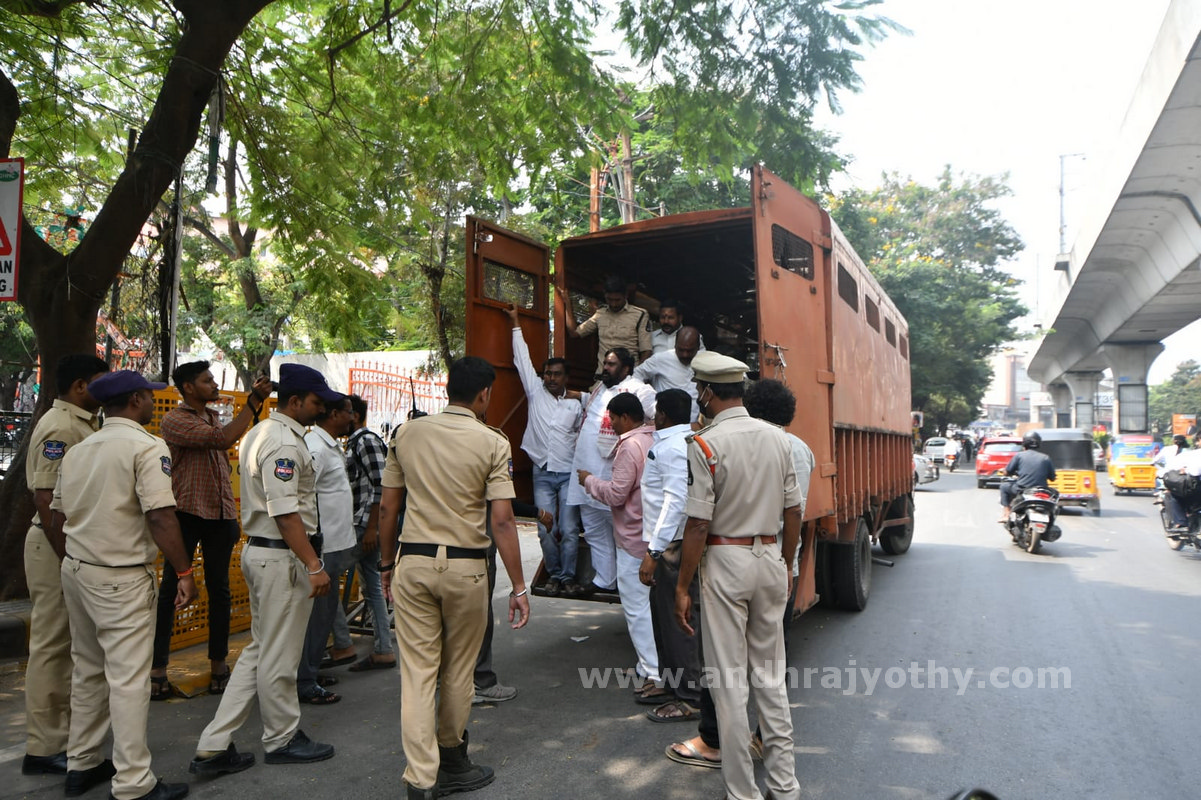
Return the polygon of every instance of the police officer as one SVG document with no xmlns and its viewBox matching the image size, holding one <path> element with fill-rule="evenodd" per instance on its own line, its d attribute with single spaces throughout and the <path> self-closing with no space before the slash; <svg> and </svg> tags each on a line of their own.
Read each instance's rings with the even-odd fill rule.
<svg viewBox="0 0 1201 800">
<path fill-rule="evenodd" d="M 395 559 L 393 538 L 381 537 L 379 570 L 394 604 L 395 626 L 400 649 L 402 706 L 401 719 L 403 749 L 408 763 L 403 776 L 409 800 L 431 800 L 443 794 L 478 789 L 494 780 L 493 769 L 470 762 L 466 726 L 474 696 L 473 671 L 485 632 L 490 594 L 486 561 L 490 544 L 484 517 L 489 513 L 493 539 L 511 580 L 509 618 L 515 630 L 528 622 L 529 607 L 511 501 L 515 494 L 510 474 L 511 450 L 506 436 L 481 422 L 490 400 L 495 370 L 480 358 L 464 357 L 451 364 L 447 379 L 448 408 L 441 413 L 414 419 L 399 428 L 389 447 L 382 485 L 380 529 L 394 531 L 402 497 L 408 496 L 399 554 Z"/>
<path fill-rule="evenodd" d="M 201 735 L 189 771 L 199 774 L 216 775 L 241 771 L 255 764 L 253 754 L 238 752 L 231 738 L 247 718 L 256 695 L 264 728 L 262 740 L 267 764 L 308 763 L 333 757 L 333 746 L 312 741 L 299 729 L 300 705 L 295 682 L 314 597 L 327 594 L 332 586 L 312 537 L 320 530 L 312 458 L 304 440 L 305 429 L 324 411 L 326 402 L 341 402 L 345 396 L 331 390 L 320 373 L 304 365 L 281 365 L 277 407 L 266 420 L 250 429 L 240 446 L 242 528 L 247 537 L 240 561 L 249 591 L 252 617 L 252 640 L 239 656 L 215 716 Z"/>
<path fill-rule="evenodd" d="M 761 725 L 768 788 L 774 800 L 795 800 L 801 796 L 795 770 L 791 717 L 786 686 L 783 617 L 792 577 L 791 569 L 801 525 L 801 496 L 789 442 L 782 429 L 750 417 L 742 403 L 746 365 L 730 357 L 702 351 L 692 361 L 701 413 L 713 422 L 691 438 L 688 454 L 689 472 L 687 515 L 676 596 L 676 621 L 691 634 L 692 603 L 688 588 L 699 564 L 701 569 L 702 636 L 705 667 L 717 713 L 722 753 L 721 768 L 728 798 L 735 800 L 762 800 L 754 778 L 747 713 L 748 692 L 754 690 Z M 779 536 L 781 512 L 784 517 L 783 534 Z"/>
<path fill-rule="evenodd" d="M 60 561 L 44 534 L 50 525 L 53 493 L 65 453 L 96 430 L 98 402 L 86 391 L 89 381 L 109 371 L 106 363 L 92 354 L 65 355 L 56 366 L 57 399 L 35 426 L 26 457 L 26 479 L 36 510 L 26 537 L 24 555 L 25 574 L 32 604 L 26 676 L 26 713 L 27 745 L 21 771 L 26 775 L 67 773 L 66 751 L 70 716 L 70 687 L 72 670 L 69 623 L 62 593 Z"/>
<path fill-rule="evenodd" d="M 165 388 L 166 384 L 149 382 L 136 372 L 124 370 L 100 376 L 89 384 L 88 393 L 105 407 L 106 423 L 102 429 L 75 446 L 65 457 L 51 506 L 54 512 L 49 538 L 56 551 L 65 556 L 61 568 L 63 592 L 70 623 L 73 668 L 66 796 L 77 796 L 112 777 L 111 799 L 174 800 L 188 794 L 187 784 L 165 784 L 153 774 L 147 739 L 150 675 L 157 596 L 155 564 L 159 548 L 179 576 L 175 608 L 185 608 L 198 594 L 178 524 L 171 482 L 171 461 L 166 442 L 143 429 L 155 413 L 153 390 Z M 111 724 L 112 761 L 102 760 L 101 749 Z"/>
</svg>

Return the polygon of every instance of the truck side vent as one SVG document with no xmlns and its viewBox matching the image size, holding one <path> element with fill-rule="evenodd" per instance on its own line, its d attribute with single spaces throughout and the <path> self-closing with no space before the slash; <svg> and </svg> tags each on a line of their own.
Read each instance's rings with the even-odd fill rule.
<svg viewBox="0 0 1201 800">
<path fill-rule="evenodd" d="M 865 304 L 866 318 L 869 325 L 878 332 L 880 331 L 880 318 L 878 306 L 871 298 L 864 295 Z"/>
<path fill-rule="evenodd" d="M 838 265 L 838 291 L 840 298 L 855 311 L 857 312 L 859 307 L 858 300 L 858 289 L 857 282 L 853 276 L 849 273 L 840 262 Z"/>
<path fill-rule="evenodd" d="M 908 360 L 909 356 L 908 338 L 906 335 L 902 334 L 899 341 L 899 348 L 901 355 L 904 359 Z"/>
<path fill-rule="evenodd" d="M 814 280 L 813 248 L 811 244 L 798 236 L 777 225 L 773 224 L 771 229 L 773 261 L 779 266 L 809 280 Z"/>
<path fill-rule="evenodd" d="M 895 325 L 891 320 L 886 318 L 885 321 L 885 338 L 889 344 L 895 347 L 896 345 L 896 336 Z"/>
</svg>

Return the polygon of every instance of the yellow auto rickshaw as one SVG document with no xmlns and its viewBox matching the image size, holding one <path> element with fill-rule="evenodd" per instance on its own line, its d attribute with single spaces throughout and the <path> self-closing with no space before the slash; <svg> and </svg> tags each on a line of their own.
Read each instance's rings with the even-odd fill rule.
<svg viewBox="0 0 1201 800">
<path fill-rule="evenodd" d="M 1110 445 L 1110 456 L 1108 464 L 1108 476 L 1116 493 L 1129 492 L 1136 490 L 1154 491 L 1158 472 L 1152 462 L 1161 445 L 1157 437 L 1151 434 L 1123 434 L 1116 437 Z"/>
<path fill-rule="evenodd" d="M 1058 476 L 1049 485 L 1058 491 L 1060 506 L 1074 505 L 1090 509 L 1095 517 L 1101 514 L 1100 496 L 1093 452 L 1093 438 L 1088 432 L 1078 429 L 1043 429 L 1038 431 L 1041 438 L 1041 451 L 1050 457 Z"/>
</svg>

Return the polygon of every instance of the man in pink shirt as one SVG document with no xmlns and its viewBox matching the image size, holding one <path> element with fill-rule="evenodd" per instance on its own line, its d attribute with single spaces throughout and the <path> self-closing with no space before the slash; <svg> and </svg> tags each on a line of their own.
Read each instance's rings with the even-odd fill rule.
<svg viewBox="0 0 1201 800">
<path fill-rule="evenodd" d="M 636 672 L 648 682 L 642 695 L 650 702 L 661 702 L 662 695 L 670 693 L 656 685 L 660 679 L 650 606 L 650 589 L 639 581 L 639 569 L 648 547 L 642 536 L 641 480 L 647 454 L 653 443 L 653 425 L 646 424 L 644 410 L 638 397 L 631 393 L 621 393 L 611 399 L 607 408 L 613 430 L 619 437 L 613 463 L 611 480 L 603 480 L 584 470 L 578 470 L 579 481 L 588 495 L 611 507 L 616 548 L 617 584 L 629 633 L 638 658 Z"/>
</svg>

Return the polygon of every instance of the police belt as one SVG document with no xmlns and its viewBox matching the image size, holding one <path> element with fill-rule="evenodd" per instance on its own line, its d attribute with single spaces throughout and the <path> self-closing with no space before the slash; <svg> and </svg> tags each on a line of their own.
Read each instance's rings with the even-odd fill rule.
<svg viewBox="0 0 1201 800">
<path fill-rule="evenodd" d="M 401 542 L 399 556 L 415 555 L 429 557 L 437 557 L 439 547 L 445 547 L 447 559 L 483 559 L 487 557 L 488 550 L 456 547 L 448 545 L 440 545 L 428 543 L 407 543 Z"/>
<path fill-rule="evenodd" d="M 273 539 L 264 537 L 250 536 L 247 539 L 249 545 L 259 547 L 271 549 L 281 549 L 286 550 L 291 548 L 283 539 Z M 313 543 L 317 535 L 309 536 L 310 543 Z"/>
<path fill-rule="evenodd" d="M 771 535 L 761 535 L 741 537 L 726 537 L 714 535 L 707 536 L 706 540 L 706 544 L 711 546 L 716 545 L 725 545 L 752 546 L 757 539 L 764 545 L 777 543 L 777 535 L 773 534 Z"/>
</svg>

